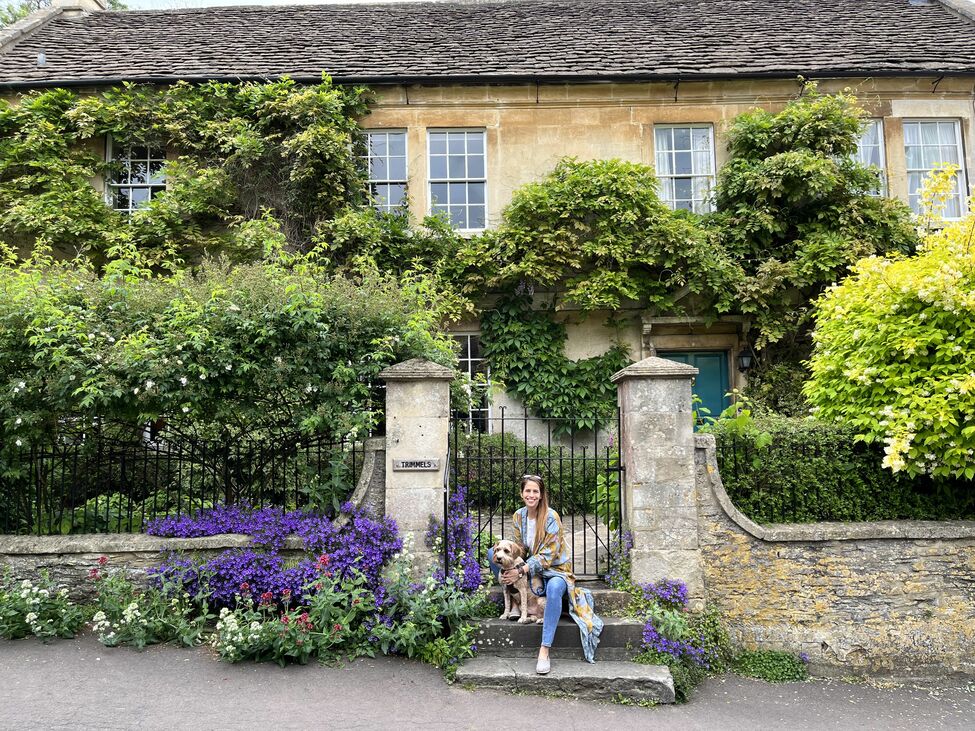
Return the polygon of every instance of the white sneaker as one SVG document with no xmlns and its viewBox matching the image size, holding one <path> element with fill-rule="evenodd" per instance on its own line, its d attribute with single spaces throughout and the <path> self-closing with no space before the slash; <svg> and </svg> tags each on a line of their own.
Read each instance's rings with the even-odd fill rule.
<svg viewBox="0 0 975 731">
<path fill-rule="evenodd" d="M 536 666 L 536 674 L 546 674 L 550 672 L 550 658 L 538 658 Z"/>
</svg>

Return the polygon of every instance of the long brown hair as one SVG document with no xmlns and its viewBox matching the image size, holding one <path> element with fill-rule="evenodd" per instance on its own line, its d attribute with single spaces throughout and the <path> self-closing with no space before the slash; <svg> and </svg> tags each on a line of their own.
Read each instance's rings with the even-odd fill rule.
<svg viewBox="0 0 975 731">
<path fill-rule="evenodd" d="M 527 474 L 522 476 L 520 486 L 520 494 L 522 494 L 525 486 L 529 481 L 538 484 L 540 495 L 539 501 L 536 507 L 536 524 L 534 542 L 537 546 L 544 536 L 549 506 L 546 487 L 543 478 L 539 475 L 533 475 Z M 535 552 L 535 546 L 528 546 L 529 550 L 533 553 Z"/>
</svg>

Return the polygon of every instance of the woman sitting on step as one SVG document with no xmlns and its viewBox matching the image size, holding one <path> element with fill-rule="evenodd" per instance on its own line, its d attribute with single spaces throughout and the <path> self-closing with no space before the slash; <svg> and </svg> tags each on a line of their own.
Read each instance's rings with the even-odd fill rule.
<svg viewBox="0 0 975 731">
<path fill-rule="evenodd" d="M 525 505 L 513 514 L 514 540 L 526 549 L 526 562 L 523 566 L 501 572 L 500 567 L 494 563 L 492 550 L 488 552 L 489 565 L 494 575 L 503 585 L 515 584 L 521 574 L 527 572 L 530 586 L 532 577 L 540 575 L 545 585 L 546 605 L 543 618 L 542 637 L 535 671 L 540 674 L 548 673 L 551 667 L 549 654 L 564 601 L 568 604 L 570 615 L 579 627 L 585 659 L 592 664 L 603 625 L 602 620 L 595 614 L 593 598 L 589 590 L 576 587 L 571 567 L 570 553 L 564 535 L 561 520 L 557 512 L 549 507 L 547 494 L 542 476 L 527 474 L 521 478 L 520 491 Z"/>
</svg>

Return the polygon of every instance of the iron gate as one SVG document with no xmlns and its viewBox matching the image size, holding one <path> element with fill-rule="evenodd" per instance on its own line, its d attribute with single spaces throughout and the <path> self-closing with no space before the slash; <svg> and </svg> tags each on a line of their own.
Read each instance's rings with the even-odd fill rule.
<svg viewBox="0 0 975 731">
<path fill-rule="evenodd" d="M 623 519 L 623 485 L 625 474 L 620 458 L 619 443 L 620 424 L 618 411 L 593 429 L 578 429 L 579 419 L 540 419 L 521 414 L 512 416 L 504 406 L 487 418 L 487 432 L 473 430 L 469 419 L 462 415 L 451 422 L 448 479 L 448 491 L 453 493 L 462 488 L 467 492 L 466 509 L 476 532 L 474 539 L 481 565 L 486 566 L 486 551 L 497 539 L 513 537 L 511 514 L 524 504 L 518 494 L 522 475 L 535 474 L 544 478 L 551 506 L 559 513 L 572 559 L 573 573 L 580 579 L 602 578 L 608 572 L 611 547 L 620 545 Z"/>
</svg>

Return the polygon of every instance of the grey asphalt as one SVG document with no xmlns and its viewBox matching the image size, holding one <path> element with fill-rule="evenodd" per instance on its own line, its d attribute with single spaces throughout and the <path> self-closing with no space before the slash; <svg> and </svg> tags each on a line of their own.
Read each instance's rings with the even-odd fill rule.
<svg viewBox="0 0 975 731">
<path fill-rule="evenodd" d="M 890 687 L 825 680 L 776 685 L 731 676 L 708 680 L 686 705 L 645 708 L 465 689 L 446 685 L 436 668 L 398 658 L 364 659 L 338 667 L 229 664 L 219 662 L 208 650 L 155 647 L 142 651 L 104 648 L 91 636 L 45 644 L 35 640 L 0 641 L 0 729 L 374 729 L 582 729 L 592 731 L 603 729 L 880 729 L 975 729 L 975 680 L 925 687 Z"/>
</svg>

